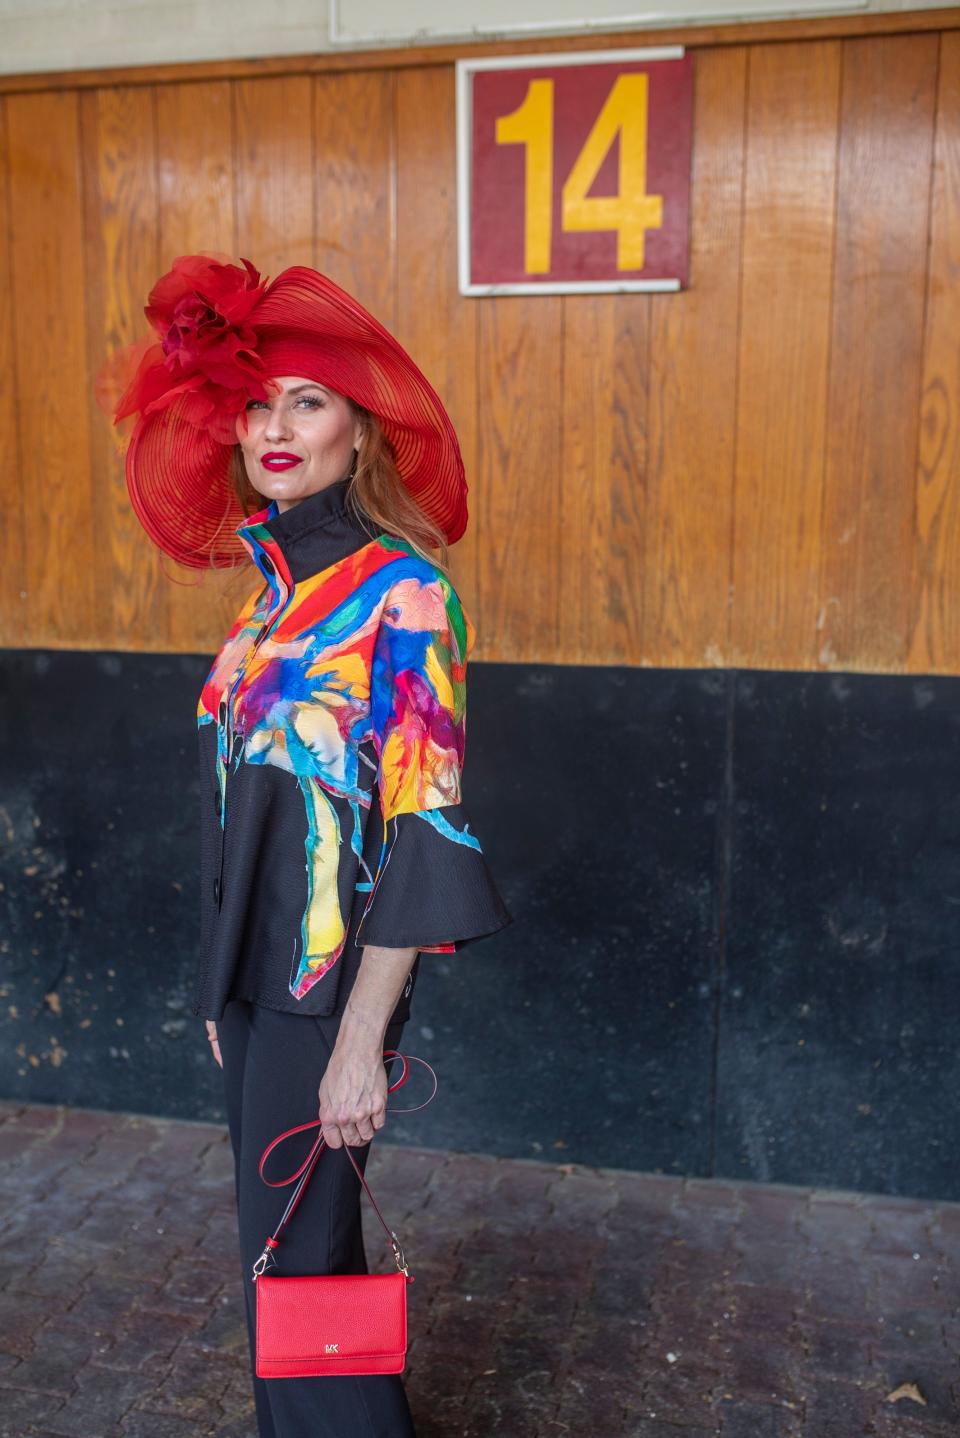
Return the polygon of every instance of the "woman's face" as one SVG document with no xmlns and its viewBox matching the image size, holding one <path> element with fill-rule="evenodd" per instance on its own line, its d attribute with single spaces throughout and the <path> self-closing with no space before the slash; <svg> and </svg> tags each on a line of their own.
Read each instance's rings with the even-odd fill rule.
<svg viewBox="0 0 960 1438">
<path fill-rule="evenodd" d="M 247 430 L 244 434 L 243 416 L 238 416 L 236 431 L 243 453 L 247 475 L 254 488 L 267 499 L 275 499 L 281 511 L 343 478 L 350 468 L 353 448 L 359 448 L 363 426 L 345 397 L 307 378 L 294 376 L 275 379 L 280 392 L 272 392 L 266 401 L 249 400 L 246 409 Z"/>
</svg>

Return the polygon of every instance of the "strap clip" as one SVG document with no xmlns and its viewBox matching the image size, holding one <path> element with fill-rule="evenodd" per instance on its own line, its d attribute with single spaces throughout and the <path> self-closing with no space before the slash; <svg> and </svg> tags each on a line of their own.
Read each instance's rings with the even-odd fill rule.
<svg viewBox="0 0 960 1438">
<path fill-rule="evenodd" d="M 391 1244 L 398 1269 L 404 1276 L 409 1277 L 409 1273 L 403 1249 L 399 1242 L 395 1231 L 391 1230 Z"/>
<path fill-rule="evenodd" d="M 252 1281 L 256 1282 L 257 1277 L 261 1276 L 269 1264 L 277 1262 L 269 1245 L 254 1263 L 252 1270 Z"/>
</svg>

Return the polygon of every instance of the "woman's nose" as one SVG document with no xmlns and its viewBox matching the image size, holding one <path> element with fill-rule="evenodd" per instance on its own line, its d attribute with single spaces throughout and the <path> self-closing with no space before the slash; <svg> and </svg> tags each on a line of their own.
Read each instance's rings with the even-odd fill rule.
<svg viewBox="0 0 960 1438">
<path fill-rule="evenodd" d="M 291 437 L 292 427 L 289 417 L 282 408 L 271 412 L 264 430 L 265 437 L 272 442 Z"/>
</svg>

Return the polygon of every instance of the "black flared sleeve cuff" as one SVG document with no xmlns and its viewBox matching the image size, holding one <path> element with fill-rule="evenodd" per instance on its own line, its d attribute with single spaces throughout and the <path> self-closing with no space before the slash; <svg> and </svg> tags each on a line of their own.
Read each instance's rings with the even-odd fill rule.
<svg viewBox="0 0 960 1438">
<path fill-rule="evenodd" d="M 512 922 L 461 804 L 398 814 L 385 823 L 386 832 L 376 877 L 356 933 L 355 944 L 402 948 L 415 947 L 428 952 L 454 952 L 473 940 L 488 936 Z"/>
</svg>

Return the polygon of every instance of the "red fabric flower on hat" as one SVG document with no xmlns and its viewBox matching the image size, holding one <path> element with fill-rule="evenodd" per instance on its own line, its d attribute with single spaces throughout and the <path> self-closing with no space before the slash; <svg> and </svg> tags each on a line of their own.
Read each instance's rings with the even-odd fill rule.
<svg viewBox="0 0 960 1438">
<path fill-rule="evenodd" d="M 267 399 L 264 365 L 256 353 L 257 332 L 244 323 L 268 287 L 248 259 L 241 266 L 221 262 L 209 255 L 181 256 L 151 290 L 144 313 L 161 339 L 141 353 L 137 369 L 115 409 L 115 422 L 137 413 L 143 416 L 177 403 L 179 417 L 225 444 L 235 443 L 235 421 L 250 398 Z"/>
</svg>

